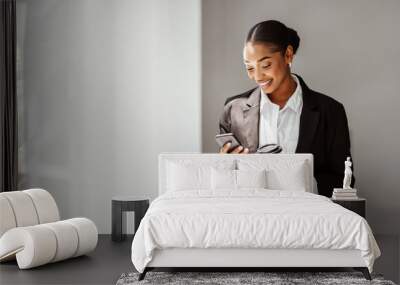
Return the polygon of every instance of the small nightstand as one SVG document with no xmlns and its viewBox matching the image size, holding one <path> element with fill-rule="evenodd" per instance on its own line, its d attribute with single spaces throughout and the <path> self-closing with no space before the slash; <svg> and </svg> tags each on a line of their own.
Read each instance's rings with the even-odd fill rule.
<svg viewBox="0 0 400 285">
<path fill-rule="evenodd" d="M 125 239 L 127 235 L 122 232 L 123 225 L 122 224 L 122 216 L 123 212 L 130 211 L 134 211 L 135 215 L 135 231 L 138 229 L 139 225 L 147 210 L 149 206 L 149 197 L 124 196 L 116 196 L 112 198 L 112 241 L 121 241 Z"/>
<path fill-rule="evenodd" d="M 359 198 L 351 200 L 340 200 L 334 199 L 330 198 L 333 202 L 338 204 L 345 208 L 350 210 L 358 214 L 364 218 L 366 217 L 366 199 L 364 198 Z"/>
</svg>

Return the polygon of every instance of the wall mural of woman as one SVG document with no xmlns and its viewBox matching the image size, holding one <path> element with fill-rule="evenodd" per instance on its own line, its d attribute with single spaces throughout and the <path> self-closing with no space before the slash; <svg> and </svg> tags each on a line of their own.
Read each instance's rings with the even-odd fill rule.
<svg viewBox="0 0 400 285">
<path fill-rule="evenodd" d="M 301 76 L 291 72 L 291 66 L 300 43 L 300 38 L 297 32 L 277 20 L 269 20 L 258 23 L 250 29 L 244 43 L 243 58 L 248 77 L 256 83 L 257 87 L 235 96 L 227 98 L 219 122 L 219 134 L 232 133 L 241 144 L 232 150 L 229 143 L 220 148 L 220 153 L 254 153 L 265 145 L 278 144 L 281 148 L 283 153 L 312 153 L 314 157 L 314 174 L 319 194 L 331 197 L 333 188 L 342 186 L 343 178 L 343 161 L 351 155 L 348 123 L 344 106 L 339 102 L 328 96 L 309 88 Z"/>
</svg>

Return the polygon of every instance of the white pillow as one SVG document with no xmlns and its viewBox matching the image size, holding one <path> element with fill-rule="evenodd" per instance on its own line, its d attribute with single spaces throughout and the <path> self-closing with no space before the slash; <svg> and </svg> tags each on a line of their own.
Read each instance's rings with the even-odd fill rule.
<svg viewBox="0 0 400 285">
<path fill-rule="evenodd" d="M 247 160 L 240 159 L 237 161 L 239 170 L 260 170 L 265 169 L 267 178 L 267 189 L 280 190 L 307 191 L 312 192 L 313 186 L 310 180 L 310 166 L 306 160 L 302 161 L 286 160 L 276 158 L 275 160 L 271 161 L 261 159 Z"/>
<path fill-rule="evenodd" d="M 211 190 L 211 168 L 220 169 L 234 169 L 236 164 L 235 160 L 216 160 L 214 161 L 206 159 L 199 160 L 187 159 L 179 159 L 166 162 L 166 191 L 180 191 L 197 189 L 198 190 Z"/>
<path fill-rule="evenodd" d="M 236 170 L 237 182 L 237 188 L 267 188 L 267 181 L 266 170 L 264 169 L 262 170 Z"/>
<path fill-rule="evenodd" d="M 267 188 L 267 179 L 265 170 L 239 170 L 219 169 L 211 168 L 211 189 L 215 190 L 222 189 L 240 190 L 242 188 Z"/>
<path fill-rule="evenodd" d="M 211 189 L 215 190 L 220 189 L 230 189 L 235 190 L 236 188 L 236 170 L 222 169 L 218 169 L 212 168 L 211 171 Z"/>
<path fill-rule="evenodd" d="M 210 171 L 211 167 L 205 166 L 198 166 L 177 164 L 170 162 L 168 167 L 167 191 L 180 191 L 192 189 L 210 189 Z"/>
<path fill-rule="evenodd" d="M 306 192 L 309 188 L 309 184 L 307 172 L 307 166 L 304 161 L 300 163 L 292 164 L 291 168 L 275 169 L 271 169 L 267 171 L 267 175 L 268 187 L 269 189 L 278 190 L 305 191 Z"/>
</svg>

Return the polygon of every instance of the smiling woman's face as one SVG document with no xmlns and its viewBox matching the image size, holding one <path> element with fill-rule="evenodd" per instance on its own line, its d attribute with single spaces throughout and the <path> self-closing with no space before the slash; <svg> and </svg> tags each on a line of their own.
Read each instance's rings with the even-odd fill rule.
<svg viewBox="0 0 400 285">
<path fill-rule="evenodd" d="M 290 69 L 288 65 L 292 60 L 293 56 L 291 45 L 288 47 L 284 56 L 280 51 L 274 51 L 273 47 L 265 44 L 249 42 L 244 46 L 243 55 L 244 62 L 249 78 L 253 80 L 261 87 L 265 94 L 269 93 L 270 94 L 277 90 L 281 85 L 281 84 L 290 74 Z"/>
</svg>

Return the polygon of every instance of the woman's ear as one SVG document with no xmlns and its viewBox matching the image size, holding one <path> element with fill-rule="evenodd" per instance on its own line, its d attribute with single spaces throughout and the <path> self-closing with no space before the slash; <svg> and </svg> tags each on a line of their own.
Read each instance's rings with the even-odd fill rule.
<svg viewBox="0 0 400 285">
<path fill-rule="evenodd" d="M 285 63 L 289 65 L 291 63 L 292 63 L 294 55 L 293 48 L 291 45 L 288 45 L 286 49 L 284 57 L 285 57 Z"/>
</svg>

